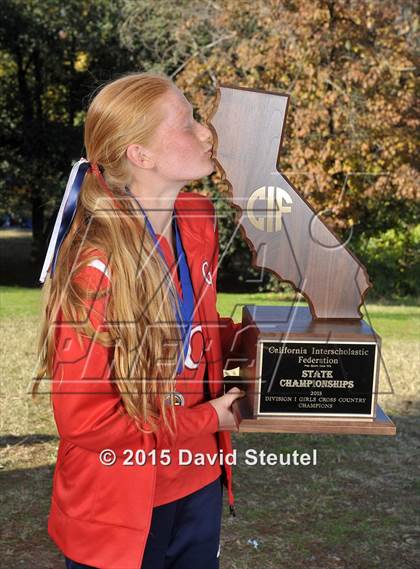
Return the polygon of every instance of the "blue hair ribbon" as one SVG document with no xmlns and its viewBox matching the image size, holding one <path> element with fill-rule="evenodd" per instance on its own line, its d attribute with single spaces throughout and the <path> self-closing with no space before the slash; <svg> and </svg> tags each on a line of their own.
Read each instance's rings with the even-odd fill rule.
<svg viewBox="0 0 420 569">
<path fill-rule="evenodd" d="M 51 266 L 50 274 L 53 275 L 61 246 L 72 224 L 75 215 L 81 187 L 86 173 L 90 166 L 90 162 L 82 157 L 78 162 L 74 164 L 69 176 L 66 187 L 55 223 L 39 280 L 44 283 L 48 271 Z"/>
</svg>

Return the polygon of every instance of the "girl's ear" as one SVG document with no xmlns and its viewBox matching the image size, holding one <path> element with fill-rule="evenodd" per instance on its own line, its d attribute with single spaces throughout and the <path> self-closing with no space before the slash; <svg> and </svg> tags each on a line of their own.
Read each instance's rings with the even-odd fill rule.
<svg viewBox="0 0 420 569">
<path fill-rule="evenodd" d="M 154 167 L 155 163 L 150 154 L 145 148 L 140 145 L 136 144 L 132 144 L 127 147 L 126 154 L 129 161 L 134 165 L 138 167 L 148 169 Z"/>
</svg>

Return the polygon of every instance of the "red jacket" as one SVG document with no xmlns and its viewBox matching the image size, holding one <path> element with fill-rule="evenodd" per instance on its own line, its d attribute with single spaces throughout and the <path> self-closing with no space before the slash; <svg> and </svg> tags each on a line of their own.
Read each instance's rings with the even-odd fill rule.
<svg viewBox="0 0 420 569">
<path fill-rule="evenodd" d="M 142 433 L 125 411 L 119 394 L 109 379 L 112 375 L 112 349 L 76 334 L 76 325 L 60 320 L 61 310 L 55 331 L 56 346 L 52 384 L 52 397 L 55 419 L 60 438 L 54 477 L 48 532 L 61 551 L 73 560 L 102 569 L 140 569 L 150 526 L 157 468 L 150 459 L 144 466 L 122 464 L 127 455 L 122 454 L 125 449 L 150 451 L 171 448 L 170 442 L 163 429 L 156 433 Z M 236 324 L 229 318 L 220 318 L 216 308 L 216 288 L 217 262 L 219 253 L 217 220 L 212 201 L 198 194 L 180 192 L 175 203 L 179 228 L 192 278 L 197 307 L 206 343 L 207 371 L 212 398 L 223 395 L 223 366 L 231 367 L 240 353 L 237 336 L 241 323 Z M 190 408 L 176 406 L 178 430 L 177 442 L 217 430 L 217 414 L 211 403 L 205 402 Z M 89 265 L 78 274 L 77 279 L 93 288 L 105 288 L 110 284 L 105 273 Z M 99 331 L 103 325 L 107 296 L 93 302 L 88 317 Z M 232 472 L 231 466 L 223 465 L 223 479 L 228 491 L 229 504 L 233 507 Z M 217 433 L 219 448 L 225 454 L 232 451 L 230 432 L 222 431 Z M 118 458 L 113 466 L 103 466 L 98 455 L 104 449 L 112 449 Z M 105 261 L 98 251 L 98 258 Z"/>
</svg>

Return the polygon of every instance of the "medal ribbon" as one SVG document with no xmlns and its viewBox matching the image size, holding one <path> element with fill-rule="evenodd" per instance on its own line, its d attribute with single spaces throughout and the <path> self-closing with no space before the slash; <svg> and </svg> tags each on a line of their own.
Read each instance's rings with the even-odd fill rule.
<svg viewBox="0 0 420 569">
<path fill-rule="evenodd" d="M 177 321 L 180 328 L 183 345 L 184 359 L 186 359 L 188 351 L 190 335 L 193 321 L 194 303 L 194 295 L 190 272 L 186 259 L 185 253 L 180 236 L 174 208 L 172 216 L 172 226 L 174 230 L 176 239 L 176 260 L 180 273 L 180 279 L 182 294 L 182 300 L 177 290 L 176 291 L 178 297 L 181 314 L 175 306 L 174 305 Z M 159 243 L 155 232 L 147 216 L 140 203 L 139 204 L 146 222 L 146 226 L 152 237 L 155 244 L 169 271 L 170 269 Z M 177 374 L 181 373 L 183 368 L 181 358 L 179 356 Z"/>
</svg>

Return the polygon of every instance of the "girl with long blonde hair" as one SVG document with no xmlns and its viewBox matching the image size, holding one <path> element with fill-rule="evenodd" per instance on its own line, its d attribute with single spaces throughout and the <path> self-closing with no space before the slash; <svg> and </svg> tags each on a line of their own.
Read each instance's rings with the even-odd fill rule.
<svg viewBox="0 0 420 569">
<path fill-rule="evenodd" d="M 84 130 L 85 157 L 73 166 L 52 235 L 40 280 L 44 283 L 44 302 L 39 345 L 39 364 L 33 391 L 34 397 L 43 378 L 51 379 L 51 399 L 60 442 L 54 476 L 48 532 L 64 555 L 67 568 L 134 569 L 215 569 L 219 567 L 222 488 L 227 487 L 230 510 L 234 514 L 231 467 L 219 458 L 232 450 L 229 431 L 236 430 L 231 403 L 244 394 L 236 387 L 223 395 L 223 366 L 241 353 L 233 348 L 240 325 L 217 314 L 215 288 L 218 257 L 218 231 L 215 210 L 208 197 L 181 191 L 185 184 L 214 172 L 212 133 L 207 126 L 194 120 L 191 104 L 173 82 L 163 74 L 132 73 L 109 82 L 94 95 L 87 112 Z"/>
</svg>

